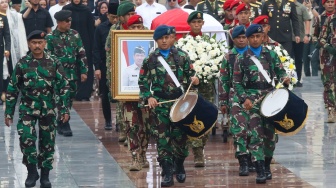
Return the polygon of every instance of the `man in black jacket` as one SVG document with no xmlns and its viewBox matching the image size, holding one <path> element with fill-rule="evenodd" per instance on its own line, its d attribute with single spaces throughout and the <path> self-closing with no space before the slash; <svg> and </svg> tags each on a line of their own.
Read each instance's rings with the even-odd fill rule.
<svg viewBox="0 0 336 188">
<path fill-rule="evenodd" d="M 112 125 L 111 108 L 108 96 L 108 91 L 106 72 L 106 57 L 105 44 L 110 28 L 114 24 L 118 21 L 117 11 L 119 4 L 117 3 L 109 3 L 108 12 L 108 20 L 104 22 L 97 27 L 95 31 L 94 38 L 93 57 L 93 61 L 95 69 L 95 76 L 99 81 L 99 89 L 101 96 L 102 100 L 102 107 L 105 120 L 105 130 L 112 130 Z"/>
</svg>

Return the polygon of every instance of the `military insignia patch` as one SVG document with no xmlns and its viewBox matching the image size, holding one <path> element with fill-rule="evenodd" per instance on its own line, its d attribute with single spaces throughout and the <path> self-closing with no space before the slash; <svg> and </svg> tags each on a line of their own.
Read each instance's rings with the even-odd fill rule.
<svg viewBox="0 0 336 188">
<path fill-rule="evenodd" d="M 46 36 L 45 35 L 43 31 L 40 35 L 42 37 Z"/>
<path fill-rule="evenodd" d="M 267 23 L 267 19 L 265 17 L 264 22 Z"/>
<path fill-rule="evenodd" d="M 139 17 L 139 21 L 142 22 L 142 18 Z"/>
<path fill-rule="evenodd" d="M 199 12 L 197 15 L 197 18 L 201 18 L 201 14 Z"/>
<path fill-rule="evenodd" d="M 277 123 L 282 127 L 286 129 L 287 130 L 292 129 L 290 128 L 294 127 L 294 121 L 291 119 L 287 118 L 287 113 L 282 121 L 274 121 Z"/>
</svg>

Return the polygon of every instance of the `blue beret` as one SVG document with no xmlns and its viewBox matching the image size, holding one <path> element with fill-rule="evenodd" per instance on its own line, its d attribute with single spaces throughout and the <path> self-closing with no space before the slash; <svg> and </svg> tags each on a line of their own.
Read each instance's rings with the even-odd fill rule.
<svg viewBox="0 0 336 188">
<path fill-rule="evenodd" d="M 172 34 L 172 27 L 165 25 L 161 25 L 157 27 L 154 32 L 153 38 L 154 40 L 158 40 L 159 39 L 165 35 L 169 35 Z"/>
<path fill-rule="evenodd" d="M 263 27 L 261 25 L 257 24 L 254 24 L 250 25 L 246 30 L 246 34 L 245 32 L 246 37 L 248 37 L 252 35 L 252 34 L 259 33 L 263 33 Z"/>
<path fill-rule="evenodd" d="M 171 28 L 171 34 L 176 34 L 176 28 L 174 26 L 170 26 Z"/>
<path fill-rule="evenodd" d="M 245 26 L 243 25 L 239 25 L 235 27 L 234 28 L 232 32 L 232 36 L 231 34 L 232 38 L 233 39 L 239 36 L 240 35 L 245 34 L 246 30 Z"/>
</svg>

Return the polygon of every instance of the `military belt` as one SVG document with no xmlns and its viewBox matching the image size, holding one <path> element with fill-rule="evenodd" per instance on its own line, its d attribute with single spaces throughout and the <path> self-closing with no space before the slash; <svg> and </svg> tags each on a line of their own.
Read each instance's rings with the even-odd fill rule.
<svg viewBox="0 0 336 188">
<path fill-rule="evenodd" d="M 154 91 L 154 96 L 156 96 L 163 99 L 175 99 L 179 98 L 182 94 L 182 92 L 180 89 L 175 92 L 171 92 L 173 93 L 166 92 Z"/>
<path fill-rule="evenodd" d="M 246 85 L 246 89 L 268 89 L 274 87 L 270 84 L 268 83 L 262 83 L 258 82 L 254 83 L 252 82 L 248 82 Z"/>
</svg>

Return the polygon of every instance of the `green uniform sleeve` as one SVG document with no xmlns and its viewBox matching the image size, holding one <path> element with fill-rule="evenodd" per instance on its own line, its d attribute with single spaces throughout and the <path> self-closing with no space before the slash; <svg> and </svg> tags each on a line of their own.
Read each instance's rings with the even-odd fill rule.
<svg viewBox="0 0 336 188">
<path fill-rule="evenodd" d="M 231 83 L 230 83 L 232 79 L 230 77 L 233 75 L 230 75 L 230 70 L 228 61 L 224 58 L 221 64 L 220 74 L 221 88 L 219 88 L 219 103 L 221 106 L 226 105 L 228 105 L 229 101 L 229 97 L 230 87 Z"/>
<path fill-rule="evenodd" d="M 15 110 L 15 106 L 17 102 L 18 97 L 22 83 L 22 75 L 21 62 L 17 63 L 14 69 L 8 86 L 6 96 L 6 103 L 5 118 L 8 118 L 13 119 L 14 114 Z"/>
<path fill-rule="evenodd" d="M 79 65 L 79 69 L 81 74 L 87 74 L 88 70 L 88 66 L 87 61 L 86 54 L 81 38 L 79 34 L 78 33 L 76 34 L 77 40 L 77 54 L 78 54 L 76 58 L 77 64 Z M 88 52 L 86 53 L 90 53 L 92 52 Z"/>
<path fill-rule="evenodd" d="M 150 90 L 151 83 L 152 77 L 151 73 L 149 70 L 149 61 L 148 57 L 144 59 L 142 66 L 140 70 L 139 78 L 138 83 L 140 89 L 139 98 L 139 107 L 142 108 L 147 104 L 148 98 L 152 97 L 152 94 Z"/>
<path fill-rule="evenodd" d="M 57 66 L 56 73 L 56 87 L 58 91 L 55 93 L 59 95 L 59 99 L 60 111 L 59 111 L 62 115 L 66 114 L 70 114 L 69 110 L 70 108 L 70 96 L 69 83 L 66 77 L 63 67 L 59 61 L 56 61 L 56 68 Z"/>
<path fill-rule="evenodd" d="M 244 72 L 243 69 L 243 57 L 241 54 L 237 59 L 235 63 L 234 62 L 233 79 L 233 86 L 237 96 L 238 97 L 240 102 L 244 102 L 246 100 L 247 96 L 246 92 L 243 85 Z"/>
</svg>

